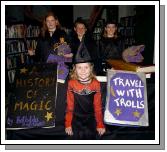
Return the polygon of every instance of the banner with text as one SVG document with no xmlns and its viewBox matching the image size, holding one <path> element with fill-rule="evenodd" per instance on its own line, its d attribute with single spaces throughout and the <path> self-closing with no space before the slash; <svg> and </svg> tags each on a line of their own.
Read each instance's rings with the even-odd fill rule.
<svg viewBox="0 0 167 152">
<path fill-rule="evenodd" d="M 146 82 L 146 78 L 144 73 L 139 73 L 127 71 L 113 70 L 108 70 L 107 73 L 107 93 L 106 104 L 105 109 L 104 120 L 106 124 L 117 125 L 125 125 L 130 126 L 128 125 L 139 126 L 148 126 L 148 114 L 147 97 Z"/>
<path fill-rule="evenodd" d="M 14 82 L 12 94 L 9 100 L 7 116 L 6 121 L 6 128 L 9 129 L 33 128 L 36 127 L 50 127 L 54 126 L 55 122 L 55 105 L 56 99 L 57 69 L 57 65 L 55 64 L 40 64 L 38 65 L 33 65 L 25 66 L 21 68 L 16 70 L 15 82 Z"/>
</svg>

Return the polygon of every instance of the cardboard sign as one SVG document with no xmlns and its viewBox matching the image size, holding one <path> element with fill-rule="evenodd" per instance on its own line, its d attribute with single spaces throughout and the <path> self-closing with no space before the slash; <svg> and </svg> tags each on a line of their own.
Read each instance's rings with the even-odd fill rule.
<svg viewBox="0 0 167 152">
<path fill-rule="evenodd" d="M 9 129 L 31 128 L 38 127 L 50 127 L 54 126 L 55 122 L 55 109 L 56 95 L 57 73 L 57 65 L 55 64 L 45 64 L 41 65 L 34 65 L 22 67 L 21 69 L 17 69 L 16 74 L 13 90 L 13 94 L 11 98 L 10 98 L 7 117 L 6 122 L 6 128 Z"/>
<path fill-rule="evenodd" d="M 107 98 L 104 117 L 104 120 L 106 124 L 119 125 L 148 126 L 148 115 L 147 98 L 146 81 L 145 74 L 143 73 L 139 73 L 126 71 L 114 70 L 108 70 L 107 73 Z"/>
</svg>

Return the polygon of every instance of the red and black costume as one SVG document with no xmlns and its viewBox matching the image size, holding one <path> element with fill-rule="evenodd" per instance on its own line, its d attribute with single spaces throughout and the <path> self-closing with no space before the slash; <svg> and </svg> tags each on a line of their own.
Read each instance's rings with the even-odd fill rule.
<svg viewBox="0 0 167 152">
<path fill-rule="evenodd" d="M 67 97 L 67 104 L 65 120 L 65 127 L 72 127 L 73 133 L 74 133 L 73 138 L 76 139 L 94 139 L 96 134 L 96 128 L 104 128 L 102 110 L 101 96 L 100 87 L 100 82 L 99 82 L 95 79 L 94 79 L 88 84 L 83 84 L 77 80 L 69 80 L 68 84 Z"/>
</svg>

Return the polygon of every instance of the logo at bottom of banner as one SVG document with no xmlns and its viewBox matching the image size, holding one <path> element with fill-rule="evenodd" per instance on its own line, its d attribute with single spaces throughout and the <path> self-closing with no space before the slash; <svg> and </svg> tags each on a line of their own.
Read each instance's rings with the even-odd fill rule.
<svg viewBox="0 0 167 152">
<path fill-rule="evenodd" d="M 144 126 L 148 126 L 148 115 L 147 98 L 146 81 L 145 74 L 143 73 L 130 72 L 126 71 L 112 70 L 108 70 L 107 77 L 107 100 L 105 110 L 104 119 L 105 123 L 115 125 L 121 125 Z"/>
</svg>

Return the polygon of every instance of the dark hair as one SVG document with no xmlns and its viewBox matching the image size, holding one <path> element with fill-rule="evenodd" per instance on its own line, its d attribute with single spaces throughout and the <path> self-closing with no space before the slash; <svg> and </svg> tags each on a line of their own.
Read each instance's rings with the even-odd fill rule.
<svg viewBox="0 0 167 152">
<path fill-rule="evenodd" d="M 105 27 L 109 24 L 115 24 L 116 27 L 118 27 L 118 23 L 114 20 L 108 20 L 107 22 L 106 20 Z"/>
<path fill-rule="evenodd" d="M 83 17 L 79 17 L 75 20 L 74 24 L 74 28 L 75 26 L 76 28 L 77 24 L 83 24 L 84 25 L 86 29 L 88 29 L 88 25 L 87 24 L 82 18 Z"/>
<path fill-rule="evenodd" d="M 103 37 L 107 37 L 107 34 L 105 28 L 106 28 L 108 24 L 114 24 L 117 29 L 118 27 L 118 25 L 116 21 L 114 20 L 110 20 L 106 21 L 106 22 L 104 26 L 104 29 L 102 33 L 103 33 Z M 118 28 L 114 34 L 114 37 L 115 39 L 118 38 Z"/>
</svg>

